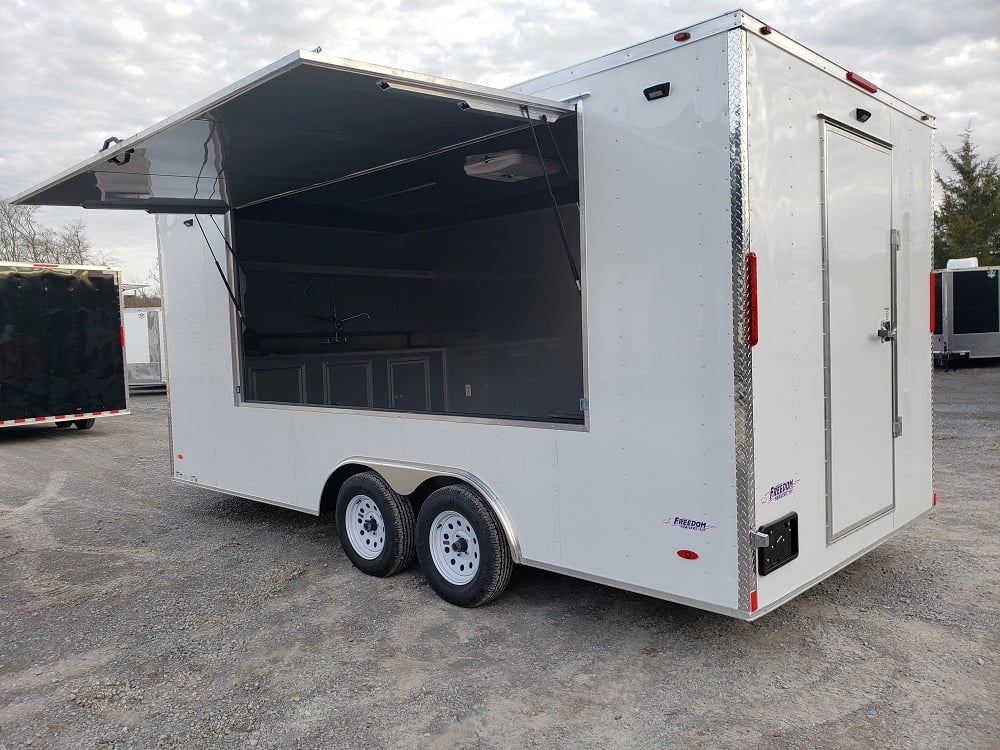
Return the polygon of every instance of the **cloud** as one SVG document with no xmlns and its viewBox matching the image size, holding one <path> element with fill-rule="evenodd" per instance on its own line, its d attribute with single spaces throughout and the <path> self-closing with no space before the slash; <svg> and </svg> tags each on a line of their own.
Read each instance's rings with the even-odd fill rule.
<svg viewBox="0 0 1000 750">
<path fill-rule="evenodd" d="M 374 0 L 267 3 L 260 0 L 176 0 L 164 4 L 142 1 L 125 6 L 105 0 L 85 4 L 63 0 L 35 3 L 7 0 L 0 11 L 0 194 L 11 195 L 95 153 L 107 136 L 130 136 L 292 51 L 322 45 L 325 53 L 491 85 L 506 86 L 731 11 L 733 0 L 491 0 Z M 755 15 L 823 55 L 870 78 L 882 88 L 939 117 L 938 142 L 953 148 L 970 120 L 982 155 L 1000 154 L 1000 13 L 994 0 L 916 0 L 903 9 L 892 3 L 762 0 L 754 5 Z M 117 248 L 128 268 L 143 276 L 156 249 L 150 217 L 83 214 L 95 244 Z M 67 212 L 52 211 L 56 224 Z M 72 210 L 67 218 L 80 218 L 81 210 Z"/>
</svg>

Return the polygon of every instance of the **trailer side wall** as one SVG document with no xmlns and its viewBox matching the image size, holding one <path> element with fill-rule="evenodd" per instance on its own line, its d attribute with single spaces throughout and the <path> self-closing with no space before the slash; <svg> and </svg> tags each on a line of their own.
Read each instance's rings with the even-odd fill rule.
<svg viewBox="0 0 1000 750">
<path fill-rule="evenodd" d="M 336 465 L 352 456 L 456 468 L 474 475 L 494 492 L 510 515 L 524 562 L 724 611 L 737 607 L 732 335 L 733 325 L 727 39 L 721 35 L 541 93 L 557 98 L 586 89 L 591 93 L 580 105 L 581 137 L 584 342 L 589 409 L 587 426 L 533 426 L 307 406 L 244 404 L 235 393 L 234 325 L 228 297 L 200 234 L 183 225 L 184 217 L 160 217 L 171 392 L 175 478 L 316 513 L 324 484 Z M 669 99 L 648 102 L 642 90 L 667 79 L 673 83 Z M 227 252 L 217 232 L 207 232 L 219 258 Z M 677 554 L 686 549 L 697 553 L 696 560 Z"/>
</svg>

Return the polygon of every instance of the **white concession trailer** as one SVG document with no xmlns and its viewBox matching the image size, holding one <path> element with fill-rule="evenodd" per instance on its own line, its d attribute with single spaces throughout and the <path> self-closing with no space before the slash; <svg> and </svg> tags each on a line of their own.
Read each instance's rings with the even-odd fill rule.
<svg viewBox="0 0 1000 750">
<path fill-rule="evenodd" d="M 123 310 L 124 332 L 127 358 L 126 362 L 128 387 L 132 390 L 154 390 L 165 389 L 167 382 L 163 352 L 165 348 L 162 320 L 162 309 L 158 307 L 130 307 Z"/>
<path fill-rule="evenodd" d="M 972 263 L 957 263 L 949 261 L 948 268 L 934 271 L 932 275 L 932 346 L 934 362 L 946 366 L 956 360 L 1000 358 L 1000 266 L 979 267 L 976 258 L 971 258 Z"/>
<path fill-rule="evenodd" d="M 775 608 L 877 546 L 931 510 L 931 378 L 928 283 L 931 247 L 933 118 L 740 11 L 502 90 L 307 52 L 296 52 L 149 129 L 18 197 L 19 203 L 141 209 L 158 215 L 170 390 L 174 480 L 311 513 L 335 512 L 345 553 L 365 573 L 389 576 L 417 558 L 433 589 L 454 604 L 481 605 L 503 591 L 515 563 L 542 568 L 749 620 Z"/>
</svg>

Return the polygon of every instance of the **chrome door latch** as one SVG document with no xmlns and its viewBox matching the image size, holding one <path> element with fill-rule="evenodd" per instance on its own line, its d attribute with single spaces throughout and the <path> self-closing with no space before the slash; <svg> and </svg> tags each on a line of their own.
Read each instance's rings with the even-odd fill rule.
<svg viewBox="0 0 1000 750">
<path fill-rule="evenodd" d="M 897 333 L 896 329 L 892 327 L 891 321 L 887 320 L 883 320 L 877 332 L 878 337 L 883 343 L 891 341 L 896 339 Z"/>
</svg>

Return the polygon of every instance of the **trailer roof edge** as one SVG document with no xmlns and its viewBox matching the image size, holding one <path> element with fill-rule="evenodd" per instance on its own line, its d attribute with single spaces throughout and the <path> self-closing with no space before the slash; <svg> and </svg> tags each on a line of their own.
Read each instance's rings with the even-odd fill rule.
<svg viewBox="0 0 1000 750">
<path fill-rule="evenodd" d="M 809 64 L 843 81 L 851 71 L 780 32 L 743 10 L 735 10 L 702 22 L 679 29 L 627 47 L 514 84 L 508 89 L 520 93 L 531 93 L 617 67 L 707 38 L 739 28 L 782 49 Z M 863 92 L 931 128 L 936 128 L 935 117 L 909 104 L 879 87 L 877 92 Z"/>
</svg>

